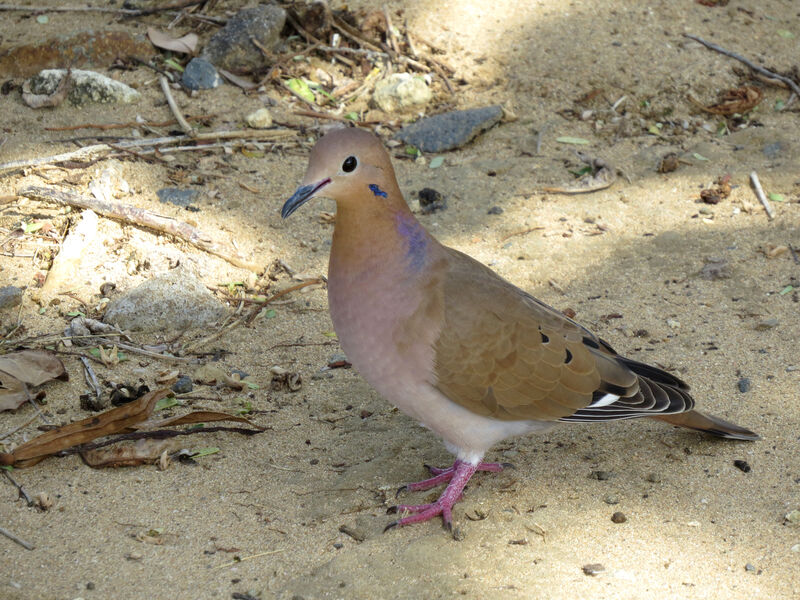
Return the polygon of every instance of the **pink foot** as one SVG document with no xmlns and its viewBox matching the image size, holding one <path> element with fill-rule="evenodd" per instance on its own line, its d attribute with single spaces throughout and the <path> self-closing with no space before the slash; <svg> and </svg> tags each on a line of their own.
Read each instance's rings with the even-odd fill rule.
<svg viewBox="0 0 800 600">
<path fill-rule="evenodd" d="M 439 468 L 425 465 L 433 477 L 421 481 L 410 483 L 400 487 L 396 494 L 396 498 L 401 493 L 405 491 L 424 491 L 450 481 L 453 477 L 456 467 L 461 461 L 456 460 L 452 466 L 445 468 Z M 476 471 L 499 472 L 506 468 L 510 468 L 514 466 L 509 463 L 487 463 L 481 462 L 476 466 Z"/>
<path fill-rule="evenodd" d="M 434 477 L 404 486 L 398 492 L 405 490 L 414 491 L 426 490 L 445 482 L 449 482 L 447 487 L 436 502 L 422 505 L 400 505 L 391 508 L 389 512 L 406 513 L 414 513 L 401 518 L 387 526 L 385 531 L 396 526 L 400 526 L 427 521 L 437 516 L 441 515 L 444 525 L 448 530 L 452 530 L 452 508 L 460 499 L 467 483 L 476 471 L 498 472 L 512 465 L 504 463 L 480 463 L 475 466 L 457 459 L 449 469 L 430 469 Z"/>
</svg>

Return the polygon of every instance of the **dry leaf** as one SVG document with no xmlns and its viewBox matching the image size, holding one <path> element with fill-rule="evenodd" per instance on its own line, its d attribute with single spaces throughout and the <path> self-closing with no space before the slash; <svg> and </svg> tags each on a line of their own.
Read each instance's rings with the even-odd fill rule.
<svg viewBox="0 0 800 600">
<path fill-rule="evenodd" d="M 69 67 L 58 85 L 54 93 L 50 95 L 42 94 L 33 94 L 30 90 L 30 79 L 23 84 L 23 90 L 22 97 L 24 102 L 30 107 L 35 109 L 49 107 L 55 107 L 61 104 L 66 98 L 69 91 L 71 79 L 71 70 Z"/>
<path fill-rule="evenodd" d="M 88 450 L 80 453 L 81 457 L 87 465 L 94 468 L 138 466 L 144 464 L 158 463 L 162 455 L 167 455 L 170 447 L 175 445 L 175 440 L 141 439 L 132 444 L 125 444 Z"/>
<path fill-rule="evenodd" d="M 1 372 L 0 373 L 0 411 L 9 410 L 14 410 L 27 401 L 29 395 L 26 384 L 16 378 Z"/>
<path fill-rule="evenodd" d="M 68 376 L 61 361 L 52 353 L 40 350 L 24 350 L 16 353 L 0 356 L 0 411 L 16 409 L 30 397 L 26 384 L 37 386 L 56 378 L 67 381 Z"/>
<path fill-rule="evenodd" d="M 190 33 L 178 38 L 172 38 L 169 34 L 151 27 L 147 29 L 147 34 L 152 44 L 158 48 L 180 53 L 194 54 L 198 41 L 198 37 L 195 33 Z"/>
<path fill-rule="evenodd" d="M 68 377 L 63 364 L 54 354 L 41 350 L 24 350 L 14 353 L 0 356 L 0 370 L 30 385 L 37 386 L 56 378 L 67 381 Z"/>
<path fill-rule="evenodd" d="M 247 424 L 255 428 L 263 431 L 264 429 L 256 425 L 246 418 L 215 411 L 195 411 L 187 414 L 171 417 L 165 419 L 155 420 L 150 419 L 135 426 L 136 430 L 148 430 L 179 425 L 202 423 L 222 421 L 233 421 Z"/>
<path fill-rule="evenodd" d="M 743 114 L 751 110 L 763 100 L 764 94 L 762 90 L 753 86 L 744 86 L 742 87 L 726 91 L 717 103 L 708 106 L 704 106 L 697 101 L 690 97 L 691 100 L 703 110 L 709 113 L 726 116 L 730 116 L 736 114 Z"/>
<path fill-rule="evenodd" d="M 171 393 L 170 389 L 160 389 L 145 395 L 135 401 L 88 418 L 48 431 L 17 447 L 11 453 L 0 453 L 0 465 L 13 465 L 17 467 L 30 466 L 47 457 L 66 449 L 107 435 L 128 431 L 133 426 L 148 419 L 157 401 Z"/>
</svg>

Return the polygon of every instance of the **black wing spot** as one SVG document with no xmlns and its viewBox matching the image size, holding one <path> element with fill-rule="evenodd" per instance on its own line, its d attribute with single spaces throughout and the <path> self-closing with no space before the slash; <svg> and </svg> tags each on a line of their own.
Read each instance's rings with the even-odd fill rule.
<svg viewBox="0 0 800 600">
<path fill-rule="evenodd" d="M 595 349 L 599 349 L 599 345 L 592 339 L 588 337 L 583 337 L 582 342 L 584 343 L 583 344 Z"/>
<path fill-rule="evenodd" d="M 573 357 L 573 356 L 569 349 L 566 349 L 566 355 L 565 364 L 569 364 L 572 361 Z"/>
<path fill-rule="evenodd" d="M 542 343 L 547 344 L 549 341 L 549 337 L 545 334 L 542 332 L 540 332 Z"/>
</svg>

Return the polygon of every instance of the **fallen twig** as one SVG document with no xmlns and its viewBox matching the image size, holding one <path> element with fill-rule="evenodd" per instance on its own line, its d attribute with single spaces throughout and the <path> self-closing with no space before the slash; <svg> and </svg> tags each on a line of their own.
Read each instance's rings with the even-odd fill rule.
<svg viewBox="0 0 800 600">
<path fill-rule="evenodd" d="M 180 9 L 188 6 L 202 4 L 206 0 L 182 0 L 168 5 L 146 9 L 123 9 L 100 7 L 70 6 L 59 7 L 57 6 L 25 6 L 0 4 L 0 11 L 11 11 L 37 13 L 52 12 L 95 12 L 110 13 L 128 16 L 141 16 Z"/>
<path fill-rule="evenodd" d="M 59 190 L 34 186 L 28 186 L 18 191 L 18 195 L 37 200 L 89 209 L 103 216 L 177 237 L 200 249 L 224 259 L 234 265 L 257 273 L 263 271 L 263 267 L 249 262 L 237 255 L 233 249 L 214 241 L 210 235 L 184 222 L 162 216 L 134 206 L 98 200 L 87 196 Z"/>
<path fill-rule="evenodd" d="M 692 34 L 684 33 L 683 36 L 698 42 L 710 49 L 739 61 L 758 73 L 770 78 L 776 79 L 786 84 L 796 95 L 800 95 L 800 87 L 796 82 L 789 78 L 771 71 L 754 63 L 748 59 L 736 53 L 732 52 Z"/>
<path fill-rule="evenodd" d="M 519 231 L 513 232 L 501 238 L 500 242 L 501 244 L 512 237 L 518 236 L 520 235 L 524 235 L 531 232 L 544 229 L 544 227 L 540 226 L 536 226 L 534 227 L 530 227 Z"/>
<path fill-rule="evenodd" d="M 0 174 L 17 169 L 44 165 L 48 165 L 90 158 L 123 148 L 137 148 L 168 145 L 183 142 L 243 139 L 257 141 L 277 141 L 297 136 L 297 131 L 290 129 L 273 129 L 271 130 L 241 130 L 210 132 L 200 132 L 192 136 L 185 135 L 122 141 L 115 144 L 116 148 L 108 144 L 97 144 L 84 147 L 74 151 L 50 156 L 8 162 L 0 165 Z M 211 145 L 200 145 L 198 149 L 207 149 Z"/>
<path fill-rule="evenodd" d="M 21 484 L 16 481 L 8 470 L 3 470 L 6 477 L 17 489 L 19 494 L 25 501 L 29 507 L 34 505 L 34 501 L 27 493 Z"/>
<path fill-rule="evenodd" d="M 774 219 L 775 215 L 774 209 L 772 207 L 764 192 L 757 174 L 754 170 L 750 175 L 750 179 L 756 195 L 765 210 L 769 220 Z"/>
<path fill-rule="evenodd" d="M 102 395 L 102 391 L 97 380 L 96 376 L 87 359 L 85 356 L 79 356 L 80 359 L 84 366 L 84 373 L 87 384 L 91 385 L 95 394 L 98 404 L 101 400 Z"/>
<path fill-rule="evenodd" d="M 35 546 L 29 542 L 22 539 L 12 533 L 8 530 L 0 526 L 0 533 L 15 542 L 22 546 L 28 550 L 34 550 Z"/>
<path fill-rule="evenodd" d="M 170 88 L 169 82 L 165 76 L 161 75 L 159 78 L 161 88 L 166 98 L 169 107 L 176 119 L 180 128 L 188 135 L 193 136 L 195 132 L 178 107 Z"/>
</svg>

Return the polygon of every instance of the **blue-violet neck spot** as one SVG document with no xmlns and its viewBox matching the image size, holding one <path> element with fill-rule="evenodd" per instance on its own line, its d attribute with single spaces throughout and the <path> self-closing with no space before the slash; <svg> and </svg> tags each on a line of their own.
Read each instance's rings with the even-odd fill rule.
<svg viewBox="0 0 800 600">
<path fill-rule="evenodd" d="M 369 188 L 375 196 L 380 197 L 386 198 L 387 197 L 387 193 L 382 190 L 377 184 L 369 184 Z"/>
</svg>

